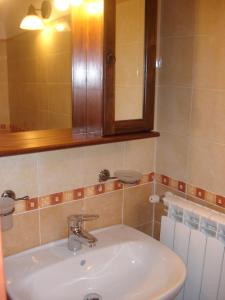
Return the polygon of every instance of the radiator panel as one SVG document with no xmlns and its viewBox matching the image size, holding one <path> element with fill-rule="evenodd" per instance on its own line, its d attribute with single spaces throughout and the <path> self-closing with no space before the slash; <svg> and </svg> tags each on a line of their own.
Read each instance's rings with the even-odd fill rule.
<svg viewBox="0 0 225 300">
<path fill-rule="evenodd" d="M 225 298 L 225 254 L 224 252 L 223 263 L 221 272 L 220 285 L 218 296 L 218 300 L 224 300 Z"/>
<path fill-rule="evenodd" d="M 186 265 L 187 269 L 187 278 L 183 288 L 175 300 L 225 300 L 225 216 L 218 214 L 211 210 L 191 203 L 185 199 L 175 196 L 169 196 L 166 200 L 169 204 L 168 217 L 162 216 L 161 227 L 160 241 L 174 251 L 183 261 Z"/>
<path fill-rule="evenodd" d="M 187 277 L 184 290 L 184 300 L 190 300 L 199 299 L 200 295 L 201 286 L 204 261 L 206 245 L 206 236 L 202 233 L 199 231 L 195 230 L 191 230 L 188 259 L 187 266 Z"/>
<path fill-rule="evenodd" d="M 161 221 L 161 225 L 160 240 L 162 243 L 172 250 L 173 250 L 174 238 L 175 225 L 176 223 L 171 219 L 167 217 L 163 216 Z"/>
<path fill-rule="evenodd" d="M 177 256 L 178 254 L 185 264 L 187 263 L 188 254 L 190 235 L 190 230 L 188 227 L 181 223 L 176 223 L 174 237 L 174 249 L 172 249 L 176 252 Z M 184 289 L 183 288 L 175 299 L 176 300 L 183 300 Z"/>
<path fill-rule="evenodd" d="M 203 273 L 202 284 L 200 296 L 200 300 L 208 300 L 217 299 L 217 297 L 220 281 L 221 267 L 223 263 L 224 249 L 224 245 L 219 241 L 214 238 L 209 237 L 207 240 L 206 248 L 205 261 Z"/>
</svg>

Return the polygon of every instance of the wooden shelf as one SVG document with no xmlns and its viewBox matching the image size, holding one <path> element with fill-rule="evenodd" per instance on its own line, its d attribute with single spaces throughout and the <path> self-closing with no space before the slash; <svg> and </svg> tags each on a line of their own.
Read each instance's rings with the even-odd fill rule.
<svg viewBox="0 0 225 300">
<path fill-rule="evenodd" d="M 12 133 L 7 134 L 7 133 L 0 135 L 0 156 L 18 155 L 19 154 L 30 153 L 60 149 L 78 147 L 92 145 L 112 143 L 131 140 L 149 138 L 158 137 L 160 133 L 156 132 L 150 132 L 130 134 L 125 134 L 113 136 L 105 137 L 95 134 L 75 134 L 72 129 L 61 129 L 57 130 L 52 130 L 32 131 Z"/>
</svg>

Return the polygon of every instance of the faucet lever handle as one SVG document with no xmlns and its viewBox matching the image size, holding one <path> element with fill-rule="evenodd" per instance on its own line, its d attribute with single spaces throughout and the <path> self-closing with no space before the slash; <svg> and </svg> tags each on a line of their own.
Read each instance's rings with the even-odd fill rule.
<svg viewBox="0 0 225 300">
<path fill-rule="evenodd" d="M 93 221 L 99 218 L 99 215 L 94 215 L 96 214 L 91 215 L 87 214 L 78 214 L 76 215 L 72 215 L 68 217 L 68 222 L 71 227 L 81 227 L 82 223 L 85 221 Z"/>
<path fill-rule="evenodd" d="M 81 215 L 82 222 L 83 221 L 93 221 L 99 218 L 99 215 L 94 214 L 90 215 L 92 214 L 88 215 L 90 214 L 83 214 L 85 215 Z"/>
</svg>

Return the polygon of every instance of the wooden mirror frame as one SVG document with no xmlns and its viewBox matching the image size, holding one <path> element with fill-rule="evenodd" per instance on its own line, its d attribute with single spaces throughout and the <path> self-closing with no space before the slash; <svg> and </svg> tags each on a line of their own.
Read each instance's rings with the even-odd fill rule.
<svg viewBox="0 0 225 300">
<path fill-rule="evenodd" d="M 72 57 L 72 77 L 73 93 L 72 97 L 73 109 L 73 129 L 57 129 L 33 131 L 6 133 L 0 135 L 0 156 L 5 156 L 68 148 L 110 143 L 155 137 L 159 136 L 159 132 L 153 132 L 154 100 L 155 68 L 156 28 L 156 14 L 157 0 L 146 0 L 147 5 L 146 12 L 146 34 L 147 38 L 146 47 L 146 69 L 147 74 L 145 88 L 144 118 L 140 120 L 117 122 L 112 122 L 112 112 L 110 111 L 114 104 L 114 91 L 110 85 L 114 77 L 113 68 L 106 65 L 105 57 L 108 50 L 113 48 L 115 42 L 111 44 L 114 40 L 110 33 L 115 31 L 114 26 L 110 26 L 110 22 L 113 21 L 113 11 L 115 13 L 114 0 L 105 0 L 105 14 L 98 17 L 88 16 L 77 12 L 77 15 L 72 15 L 72 44 L 73 48 Z M 76 77 L 76 71 L 82 65 L 87 71 L 86 77 L 82 81 Z M 93 67 L 97 74 L 93 77 L 90 71 Z"/>
<path fill-rule="evenodd" d="M 134 120 L 115 121 L 115 61 L 116 59 L 115 54 L 116 32 L 115 34 L 116 11 L 116 0 L 105 0 L 104 13 L 104 59 L 104 80 L 103 111 L 103 136 L 126 133 L 145 132 L 153 130 L 154 120 L 154 108 L 155 86 L 155 76 L 156 54 L 157 26 L 157 0 L 145 0 L 145 75 L 144 90 L 143 113 L 143 118 Z"/>
</svg>

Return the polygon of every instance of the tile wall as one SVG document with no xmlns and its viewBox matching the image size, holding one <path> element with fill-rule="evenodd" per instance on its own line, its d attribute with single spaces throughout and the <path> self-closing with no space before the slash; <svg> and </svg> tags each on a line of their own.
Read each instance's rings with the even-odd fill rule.
<svg viewBox="0 0 225 300">
<path fill-rule="evenodd" d="M 36 130 L 58 128 L 71 128 L 72 113 L 71 100 L 71 30 L 59 32 L 55 30 L 54 23 L 42 31 L 28 31 L 7 40 L 8 81 L 9 91 L 10 117 L 11 130 Z M 61 21 L 69 23 L 69 18 L 65 17 Z M 4 123 L 1 118 L 0 123 Z"/>
<path fill-rule="evenodd" d="M 3 249 L 6 256 L 35 246 L 66 237 L 67 233 L 67 215 L 79 213 L 96 213 L 100 215 L 99 219 L 86 225 L 89 230 L 120 223 L 128 224 L 152 235 L 153 208 L 148 201 L 149 196 L 153 191 L 153 178 L 155 147 L 155 138 L 134 141 L 62 150 L 33 154 L 0 158 L 0 190 L 13 189 L 18 197 L 28 194 L 32 200 L 17 202 L 14 217 L 14 225 L 12 230 L 3 233 Z M 102 184 L 98 184 L 98 173 L 104 168 L 108 168 L 112 173 L 119 169 L 134 169 L 144 173 L 143 178 L 137 185 L 125 186 L 116 181 L 112 181 Z"/>
<path fill-rule="evenodd" d="M 157 128 L 162 135 L 157 141 L 156 173 L 164 175 L 165 182 L 164 186 L 173 185 L 173 181 L 186 183 L 184 194 L 209 205 L 225 207 L 225 117 L 225 45 L 224 41 L 225 31 L 225 22 L 224 15 L 225 1 L 214 2 L 210 0 L 173 0 L 161 0 L 161 19 L 160 48 L 159 55 L 162 59 L 162 66 L 158 73 Z"/>
<path fill-rule="evenodd" d="M 160 45 L 160 54 L 162 58 L 162 68 L 158 71 L 156 128 L 161 132 L 160 138 L 81 148 L 71 149 L 21 156 L 0 158 L 0 186 L 2 191 L 9 188 L 14 189 L 20 197 L 25 194 L 31 195 L 32 201 L 18 203 L 14 219 L 15 225 L 11 231 L 4 233 L 4 251 L 7 255 L 66 236 L 66 218 L 69 214 L 78 212 L 99 213 L 101 217 L 97 222 L 88 224 L 90 229 L 123 222 L 151 234 L 159 238 L 161 216 L 165 214 L 165 208 L 161 205 L 156 205 L 154 209 L 147 201 L 150 193 L 154 192 L 161 194 L 168 190 L 188 199 L 225 213 L 225 140 L 224 136 L 225 120 L 225 87 L 224 74 L 225 66 L 223 37 L 225 33 L 225 20 L 223 14 L 225 7 L 224 1 L 219 1 L 216 6 L 211 0 L 174 0 L 172 6 L 170 0 L 161 0 L 162 15 Z M 145 175 L 138 186 L 120 186 L 117 181 L 98 186 L 97 175 L 102 168 L 107 168 L 113 171 L 123 168 L 140 170 Z M 154 171 L 155 191 L 153 190 L 152 175 Z"/>
</svg>

